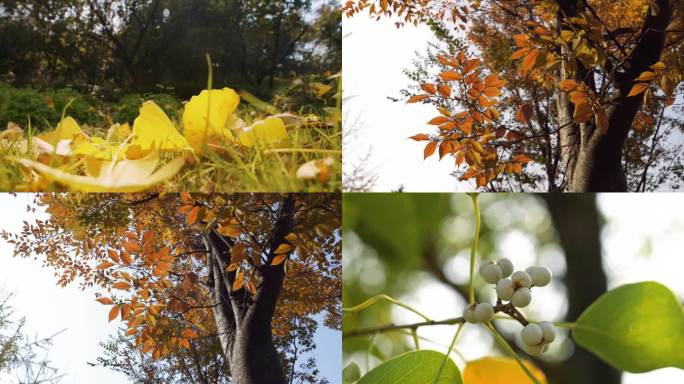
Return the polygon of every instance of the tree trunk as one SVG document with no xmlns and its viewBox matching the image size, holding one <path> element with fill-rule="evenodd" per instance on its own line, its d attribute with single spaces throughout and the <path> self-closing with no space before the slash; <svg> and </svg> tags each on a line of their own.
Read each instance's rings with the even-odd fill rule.
<svg viewBox="0 0 684 384">
<path fill-rule="evenodd" d="M 568 321 L 573 321 L 606 290 L 606 278 L 603 270 L 600 237 L 601 226 L 599 213 L 595 202 L 596 194 L 578 194 L 568 195 L 546 194 L 542 196 L 546 202 L 564 252 L 567 265 L 567 271 L 564 281 L 567 287 L 569 308 L 567 315 Z M 575 351 L 569 359 L 558 364 L 545 364 L 543 368 L 552 382 L 559 384 L 573 384 L 577 383 L 594 384 L 618 384 L 622 381 L 620 373 L 598 358 L 580 347 L 576 347 Z"/>
<path fill-rule="evenodd" d="M 231 293 L 231 288 L 236 272 L 226 272 L 229 261 L 230 249 L 234 243 L 231 239 L 222 236 L 214 231 L 205 236 L 205 244 L 208 250 L 207 266 L 210 270 L 208 285 L 212 298 L 213 310 L 220 342 L 229 365 L 232 381 L 237 384 L 285 384 L 286 381 L 277 351 L 274 345 L 271 322 L 285 276 L 284 263 L 276 266 L 271 266 L 270 261 L 274 256 L 275 247 L 285 242 L 285 236 L 294 231 L 294 195 L 289 195 L 283 202 L 279 215 L 268 244 L 270 251 L 268 262 L 257 270 L 262 279 L 253 298 L 243 289 Z"/>
<path fill-rule="evenodd" d="M 665 30 L 672 16 L 672 0 L 653 0 L 653 4 L 649 9 L 634 49 L 619 67 L 614 69 L 614 89 L 609 94 L 606 101 L 609 126 L 605 133 L 600 132 L 593 120 L 580 124 L 572 123 L 573 108 L 567 95 L 560 91 L 557 102 L 560 129 L 560 137 L 567 182 L 567 187 L 570 192 L 621 192 L 627 190 L 626 176 L 622 164 L 622 149 L 634 119 L 642 103 L 644 94 L 631 97 L 627 96 L 634 85 L 637 77 L 658 61 L 664 48 L 666 34 Z M 559 0 L 558 26 L 563 18 L 577 15 L 578 2 L 573 0 Z M 591 90 L 596 91 L 591 74 L 577 61 L 577 70 L 574 77 L 576 81 L 585 83 Z M 566 68 L 561 67 L 560 80 L 568 78 Z"/>
</svg>

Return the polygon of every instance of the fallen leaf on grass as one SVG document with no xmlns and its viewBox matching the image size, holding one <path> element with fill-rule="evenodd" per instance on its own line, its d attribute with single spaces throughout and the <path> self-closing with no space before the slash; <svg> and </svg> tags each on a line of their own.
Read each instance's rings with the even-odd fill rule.
<svg viewBox="0 0 684 384">
<path fill-rule="evenodd" d="M 180 171 L 184 164 L 184 157 L 177 157 L 155 171 L 160 160 L 158 151 L 153 151 L 144 158 L 136 160 L 123 160 L 116 162 L 97 161 L 91 162 L 85 167 L 89 175 L 83 176 L 70 173 L 32 160 L 16 158 L 11 159 L 42 174 L 47 179 L 58 182 L 75 191 L 92 192 L 135 192 L 145 190 L 174 176 Z"/>
</svg>

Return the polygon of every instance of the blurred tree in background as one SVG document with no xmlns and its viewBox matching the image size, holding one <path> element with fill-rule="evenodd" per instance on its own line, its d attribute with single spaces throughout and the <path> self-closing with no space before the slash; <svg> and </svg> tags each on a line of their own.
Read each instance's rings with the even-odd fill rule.
<svg viewBox="0 0 684 384">
<path fill-rule="evenodd" d="M 352 307 L 377 294 L 387 294 L 396 298 L 419 297 L 418 290 L 436 284 L 451 290 L 463 308 L 468 301 L 468 260 L 473 230 L 472 210 L 468 196 L 441 194 L 345 194 L 343 209 L 344 219 L 344 256 L 343 307 Z M 602 261 L 601 231 L 604 221 L 597 207 L 595 194 L 579 194 L 571 196 L 497 194 L 480 196 L 483 216 L 478 255 L 482 260 L 511 257 L 517 269 L 523 269 L 529 265 L 547 265 L 554 271 L 553 295 L 539 298 L 554 308 L 541 315 L 535 307 L 525 308 L 524 313 L 552 321 L 573 321 L 608 288 Z M 576 348 L 573 341 L 565 333 L 549 353 L 537 358 L 525 354 L 514 342 L 517 327 L 498 319 L 494 324 L 521 356 L 533 360 L 545 373 L 550 383 L 568 384 L 575 383 L 620 383 L 622 374 L 582 348 Z M 378 334 L 374 337 L 345 337 L 343 345 L 344 362 L 385 360 L 400 353 L 415 349 L 409 332 L 396 331 Z M 344 315 L 343 332 L 398 322 L 386 305 L 374 305 L 360 312 Z M 495 293 L 478 278 L 476 285 L 477 301 L 489 301 Z M 427 303 L 418 303 L 416 307 L 425 313 L 440 310 Z M 443 308 L 453 306 L 448 297 L 440 297 L 436 300 L 444 303 Z M 511 245 L 519 246 L 526 243 L 533 249 L 510 249 Z M 442 342 L 446 351 L 448 340 L 438 340 L 437 345 Z M 443 290 L 436 290 L 433 295 L 439 296 Z M 483 341 L 489 336 L 481 333 Z M 458 310 L 452 316 L 461 316 Z"/>
<path fill-rule="evenodd" d="M 341 12 L 333 0 L 298 0 L 276 1 L 252 0 L 126 0 L 111 1 L 93 0 L 0 0 L 0 76 L 14 86 L 53 87 L 71 87 L 81 91 L 93 92 L 110 98 L 124 88 L 127 92 L 145 92 L 158 91 L 159 86 L 171 87 L 180 98 L 187 98 L 206 83 L 205 52 L 214 58 L 214 83 L 248 90 L 269 97 L 282 79 L 300 75 L 339 71 L 341 67 Z"/>
<path fill-rule="evenodd" d="M 3 293 L 0 297 L 0 376 L 3 380 L 2 383 L 13 384 L 58 384 L 65 375 L 53 367 L 48 357 L 49 350 L 55 336 L 44 338 L 30 338 L 24 331 L 25 318 L 16 319 L 14 311 L 10 301 L 13 295 Z"/>
</svg>

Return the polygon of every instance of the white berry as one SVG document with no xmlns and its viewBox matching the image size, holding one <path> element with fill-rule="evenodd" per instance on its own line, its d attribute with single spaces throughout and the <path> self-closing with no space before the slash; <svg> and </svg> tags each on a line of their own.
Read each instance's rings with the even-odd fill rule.
<svg viewBox="0 0 684 384">
<path fill-rule="evenodd" d="M 543 338 L 543 332 L 542 328 L 538 325 L 533 323 L 529 323 L 522 329 L 521 333 L 521 337 L 524 344 L 528 346 L 533 346 L 537 345 L 542 344 Z"/>
<path fill-rule="evenodd" d="M 542 344 L 538 344 L 540 345 L 535 345 L 531 346 L 525 345 L 525 350 L 529 355 L 536 356 L 540 355 L 547 350 L 548 346 L 549 345 Z"/>
<path fill-rule="evenodd" d="M 499 281 L 496 286 L 496 290 L 498 298 L 504 301 L 509 301 L 513 295 L 515 291 L 512 280 L 508 278 L 500 280 Z"/>
<path fill-rule="evenodd" d="M 529 288 L 518 288 L 513 294 L 510 301 L 515 307 L 521 308 L 527 306 L 531 301 L 531 292 Z"/>
<path fill-rule="evenodd" d="M 532 280 L 530 276 L 527 272 L 521 271 L 517 271 L 512 274 L 511 279 L 513 282 L 515 286 L 515 288 L 530 288 L 532 283 Z"/>
<path fill-rule="evenodd" d="M 539 266 L 534 266 L 526 269 L 526 273 L 527 272 L 531 278 L 533 286 L 542 287 L 548 285 L 551 280 L 551 272 L 548 268 Z"/>
<path fill-rule="evenodd" d="M 474 312 L 474 310 L 476 306 L 475 304 L 471 304 L 467 306 L 466 306 L 463 312 L 463 317 L 467 322 L 472 323 L 476 323 L 478 322 Z"/>
<path fill-rule="evenodd" d="M 488 322 L 492 320 L 494 314 L 494 310 L 491 304 L 487 303 L 478 303 L 475 307 L 474 311 L 475 319 L 479 322 L 484 323 Z"/>
<path fill-rule="evenodd" d="M 480 266 L 479 272 L 483 279 L 488 283 L 492 284 L 496 284 L 502 277 L 503 273 L 501 268 L 497 264 L 492 261 L 488 262 Z"/>
<path fill-rule="evenodd" d="M 503 274 L 502 277 L 505 278 L 509 277 L 513 273 L 513 269 L 514 267 L 511 261 L 507 258 L 502 258 L 498 260 L 497 264 L 501 269 Z"/>
<path fill-rule="evenodd" d="M 538 325 L 542 331 L 543 333 L 543 343 L 548 344 L 549 344 L 555 340 L 555 331 L 554 327 L 552 323 L 547 321 L 543 321 L 545 322 L 540 322 Z"/>
</svg>

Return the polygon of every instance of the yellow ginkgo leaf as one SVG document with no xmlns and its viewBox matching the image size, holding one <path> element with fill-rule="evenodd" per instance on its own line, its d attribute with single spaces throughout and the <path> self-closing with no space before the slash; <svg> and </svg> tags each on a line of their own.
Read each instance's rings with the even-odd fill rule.
<svg viewBox="0 0 684 384">
<path fill-rule="evenodd" d="M 505 357 L 487 357 L 468 362 L 464 370 L 463 375 L 464 382 L 470 384 L 508 384 L 512 383 L 521 384 L 532 384 L 533 382 L 530 378 L 514 359 Z M 541 384 L 547 383 L 544 373 L 528 361 L 523 361 L 525 365 Z"/>
<path fill-rule="evenodd" d="M 87 168 L 90 175 L 82 176 L 69 173 L 57 168 L 53 168 L 39 162 L 26 159 L 10 158 L 27 167 L 32 168 L 40 173 L 46 178 L 60 183 L 75 191 L 92 192 L 136 192 L 145 190 L 170 178 L 177 174 L 183 166 L 185 161 L 184 156 L 177 157 L 155 171 L 159 162 L 159 151 L 153 151 L 144 158 L 137 160 L 123 160 L 115 162 L 91 162 Z"/>
<path fill-rule="evenodd" d="M 132 131 L 128 123 L 120 124 L 117 123 L 112 125 L 109 129 L 107 133 L 106 140 L 114 142 L 122 142 L 126 140 L 128 136 L 132 134 Z"/>
<path fill-rule="evenodd" d="M 225 125 L 234 123 L 229 118 L 236 109 L 240 101 L 240 97 L 233 89 L 227 88 L 222 89 L 208 90 L 203 90 L 199 95 L 193 96 L 189 102 L 185 105 L 182 121 L 183 121 L 184 134 L 190 144 L 196 151 L 201 152 L 203 148 L 207 143 L 210 137 L 214 136 L 225 137 L 229 139 L 233 139 L 232 133 Z"/>
<path fill-rule="evenodd" d="M 270 117 L 266 119 L 255 123 L 239 134 L 239 140 L 242 145 L 249 146 L 253 146 L 258 143 L 261 146 L 275 146 L 283 144 L 287 139 L 287 133 L 284 122 L 280 118 L 274 117 Z"/>
<path fill-rule="evenodd" d="M 85 136 L 85 133 L 81 129 L 77 122 L 72 117 L 66 116 L 57 126 L 54 130 L 37 135 L 38 138 L 48 143 L 54 147 L 56 147 L 59 142 L 65 140 L 71 140 L 78 136 L 82 135 Z"/>
<path fill-rule="evenodd" d="M 144 151 L 152 149 L 167 150 L 181 150 L 190 149 L 188 142 L 177 130 L 163 110 L 152 101 L 147 101 L 141 106 L 139 116 L 135 119 L 132 132 L 134 136 L 130 144 L 131 148 L 136 146 Z"/>
<path fill-rule="evenodd" d="M 74 156 L 79 155 L 88 156 L 103 160 L 113 160 L 118 154 L 118 158 L 121 159 L 126 149 L 122 149 L 120 145 L 106 142 L 104 139 L 97 137 L 88 138 L 82 137 L 77 137 L 71 141 L 71 148 L 70 155 Z"/>
</svg>

